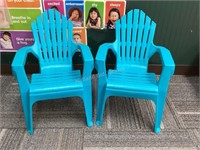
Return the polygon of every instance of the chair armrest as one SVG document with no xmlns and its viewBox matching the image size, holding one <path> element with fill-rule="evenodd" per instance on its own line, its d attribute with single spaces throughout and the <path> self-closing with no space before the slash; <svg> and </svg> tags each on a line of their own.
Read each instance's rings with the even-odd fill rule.
<svg viewBox="0 0 200 150">
<path fill-rule="evenodd" d="M 163 68 L 162 66 L 162 71 L 158 82 L 158 86 L 161 88 L 165 87 L 169 87 L 164 85 L 168 85 L 168 83 L 170 79 L 170 78 L 174 73 L 175 69 L 175 65 L 174 61 L 170 52 L 167 48 L 160 46 L 155 46 L 156 50 L 156 52 L 158 52 L 160 56 L 162 62 Z M 162 90 L 166 90 L 168 89 L 164 89 Z"/>
<path fill-rule="evenodd" d="M 111 49 L 116 56 L 115 46 L 114 48 L 114 43 L 104 43 L 106 44 L 102 44 L 99 48 L 95 59 L 95 67 L 99 75 L 105 76 L 106 72 L 106 60 L 107 54 L 109 49 Z"/>
<path fill-rule="evenodd" d="M 12 67 L 15 67 L 24 66 L 26 61 L 27 55 L 28 53 L 32 52 L 32 46 L 26 46 L 24 47 L 19 49 L 16 53 L 12 63 Z"/>
<path fill-rule="evenodd" d="M 20 89 L 20 93 L 21 92 L 23 91 L 23 92 L 28 90 L 29 88 L 29 83 L 25 70 L 24 65 L 25 67 L 26 60 L 28 53 L 32 52 L 32 46 L 28 46 L 24 47 L 18 50 L 15 55 L 14 59 L 11 66 L 12 66 L 12 72 L 14 76 L 15 76 L 18 81 Z"/>
<path fill-rule="evenodd" d="M 94 68 L 94 60 L 91 52 L 88 46 L 83 44 L 77 44 L 77 48 L 80 49 L 83 59 L 83 80 L 86 81 L 91 79 L 91 74 Z"/>
</svg>

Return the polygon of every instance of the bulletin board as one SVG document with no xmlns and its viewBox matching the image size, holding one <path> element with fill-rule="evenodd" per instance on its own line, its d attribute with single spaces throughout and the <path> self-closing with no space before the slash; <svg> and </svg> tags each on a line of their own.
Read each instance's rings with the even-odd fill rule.
<svg viewBox="0 0 200 150">
<path fill-rule="evenodd" d="M 35 20 L 41 13 L 43 9 L 42 4 L 40 0 L 1 0 L 0 7 L 0 13 L 3 12 L 1 18 L 2 22 L 8 22 L 6 27 L 4 24 L 3 29 L 0 23 L 0 51 L 7 52 L 13 52 L 24 46 L 31 45 L 32 45 L 34 41 L 33 36 L 31 30 L 31 25 L 30 27 L 31 22 Z M 10 39 L 6 40 L 5 39 L 6 37 Z"/>
<path fill-rule="evenodd" d="M 40 16 L 43 11 L 49 9 L 55 9 L 72 21 L 74 30 L 73 29 L 74 39 L 77 39 L 78 36 L 82 39 L 77 42 L 82 43 L 87 45 L 87 32 L 86 28 L 89 28 L 86 21 L 90 15 L 91 8 L 95 7 L 99 12 L 101 20 L 101 26 L 97 29 L 104 29 L 108 21 L 109 11 L 113 8 L 117 8 L 121 14 L 118 16 L 123 16 L 125 12 L 126 4 L 126 0 L 0 0 L 0 52 L 15 52 L 22 47 L 32 45 L 34 42 L 34 40 L 31 29 L 31 22 L 36 20 L 37 17 Z M 79 21 L 82 23 L 78 23 L 70 19 L 70 10 L 75 9 L 79 11 Z"/>
</svg>

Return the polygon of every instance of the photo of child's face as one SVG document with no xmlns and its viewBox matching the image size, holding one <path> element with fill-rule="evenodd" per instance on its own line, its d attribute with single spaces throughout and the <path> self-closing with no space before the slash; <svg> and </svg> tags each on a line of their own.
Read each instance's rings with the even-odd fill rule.
<svg viewBox="0 0 200 150">
<path fill-rule="evenodd" d="M 9 36 L 4 34 L 3 37 L 4 40 L 7 41 L 11 38 Z"/>
<path fill-rule="evenodd" d="M 78 20 L 79 18 L 79 14 L 78 10 L 75 10 L 72 12 L 73 20 Z"/>
<path fill-rule="evenodd" d="M 90 13 L 90 18 L 94 20 L 97 18 L 97 13 L 94 11 Z"/>
<path fill-rule="evenodd" d="M 81 43 L 81 39 L 79 35 L 74 35 L 73 38 L 74 42 L 77 43 Z"/>
<path fill-rule="evenodd" d="M 113 12 L 110 13 L 109 20 L 114 24 L 119 18 L 119 17 L 118 13 L 113 11 Z"/>
</svg>

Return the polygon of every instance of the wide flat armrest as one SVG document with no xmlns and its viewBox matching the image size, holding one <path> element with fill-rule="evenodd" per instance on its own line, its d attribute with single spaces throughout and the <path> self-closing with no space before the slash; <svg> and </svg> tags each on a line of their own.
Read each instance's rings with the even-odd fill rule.
<svg viewBox="0 0 200 150">
<path fill-rule="evenodd" d="M 111 49 L 114 53 L 115 54 L 116 54 L 115 50 L 114 45 L 113 43 L 106 43 L 104 44 L 103 44 L 99 47 L 95 60 L 100 61 L 106 61 L 106 58 L 108 50 Z"/>
<path fill-rule="evenodd" d="M 18 50 L 15 55 L 14 59 L 12 63 L 12 72 L 14 76 L 15 76 L 19 83 L 20 88 L 20 92 L 23 92 L 28 90 L 29 88 L 29 83 L 25 70 L 24 66 L 26 62 L 26 60 L 28 53 L 32 52 L 32 46 L 26 46 L 28 47 L 24 47 Z"/>
<path fill-rule="evenodd" d="M 114 43 L 104 43 L 106 44 L 102 44 L 99 48 L 95 59 L 95 67 L 97 71 L 97 72 L 102 73 L 102 72 L 106 72 L 106 60 L 107 54 L 109 49 L 111 49 L 116 56 L 116 52 L 114 47 Z"/>
<path fill-rule="evenodd" d="M 78 48 L 79 49 L 80 49 L 83 59 L 84 63 L 85 66 L 91 70 L 86 70 L 89 71 L 91 72 L 93 70 L 94 66 L 94 60 L 91 52 L 88 46 L 83 44 L 77 44 Z"/>
<path fill-rule="evenodd" d="M 14 59 L 12 63 L 12 68 L 21 66 L 22 67 L 25 65 L 26 61 L 26 60 L 28 53 L 32 52 L 32 47 L 31 46 L 28 46 L 24 47 L 18 50 L 15 55 Z"/>
<path fill-rule="evenodd" d="M 156 50 L 159 54 L 162 62 L 163 67 L 167 67 L 170 71 L 171 75 L 173 75 L 175 70 L 175 65 L 174 61 L 170 52 L 167 48 L 160 46 L 156 46 Z"/>
<path fill-rule="evenodd" d="M 90 64 L 90 66 L 91 72 L 93 70 L 94 66 L 94 59 L 90 50 L 88 46 L 83 44 L 78 44 L 78 49 L 82 50 L 81 51 L 81 55 L 82 53 L 84 63 L 86 63 L 86 62 Z M 88 65 L 87 67 L 89 67 Z"/>
<path fill-rule="evenodd" d="M 169 81 L 171 77 L 174 73 L 175 69 L 175 65 L 174 61 L 170 52 L 167 48 L 160 46 L 155 46 L 156 50 L 156 52 L 158 52 L 160 56 L 162 63 L 162 70 L 158 83 L 159 88 L 163 91 L 166 91 L 168 86 Z"/>
<path fill-rule="evenodd" d="M 77 50 L 78 48 L 81 52 L 83 60 L 83 72 L 82 76 L 83 84 L 86 86 L 91 86 L 92 72 L 92 71 L 94 68 L 94 60 L 91 52 L 88 46 L 83 44 L 75 44 Z"/>
</svg>

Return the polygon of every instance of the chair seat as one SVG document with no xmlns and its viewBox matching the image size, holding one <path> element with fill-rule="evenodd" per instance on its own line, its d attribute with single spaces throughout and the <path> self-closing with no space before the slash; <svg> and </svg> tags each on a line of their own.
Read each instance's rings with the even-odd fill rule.
<svg viewBox="0 0 200 150">
<path fill-rule="evenodd" d="M 153 73 L 149 73 L 143 74 L 127 72 L 123 71 L 123 72 L 116 70 L 109 70 L 108 74 L 107 89 L 126 90 L 136 91 L 143 92 L 158 93 L 158 87 L 156 79 L 156 75 Z"/>
<path fill-rule="evenodd" d="M 47 74 L 33 74 L 32 76 L 30 88 L 30 94 L 34 94 L 54 92 L 59 92 L 63 91 L 64 92 L 67 90 L 79 89 L 83 88 L 81 77 L 81 74 L 79 70 L 75 71 L 71 71 L 67 73 L 63 73 Z"/>
</svg>

